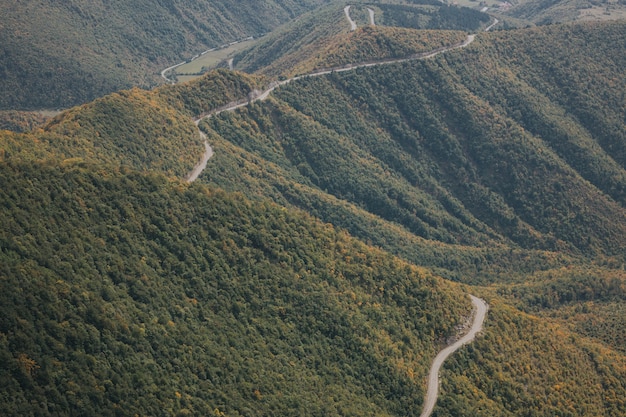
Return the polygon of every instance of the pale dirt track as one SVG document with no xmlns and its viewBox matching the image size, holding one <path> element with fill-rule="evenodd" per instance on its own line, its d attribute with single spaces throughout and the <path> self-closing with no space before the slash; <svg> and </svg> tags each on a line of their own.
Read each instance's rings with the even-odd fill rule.
<svg viewBox="0 0 626 417">
<path fill-rule="evenodd" d="M 438 397 L 439 381 L 439 371 L 444 361 L 453 353 L 461 347 L 473 341 L 477 333 L 481 331 L 488 307 L 485 301 L 472 295 L 470 295 L 473 304 L 475 308 L 473 323 L 468 333 L 454 343 L 439 352 L 432 363 L 429 375 L 427 392 L 422 412 L 420 417 L 429 417 L 432 412 Z"/>
<path fill-rule="evenodd" d="M 327 69 L 277 82 L 273 82 L 265 91 L 258 92 L 254 98 L 247 100 L 242 100 L 228 104 L 207 114 L 201 115 L 193 121 L 198 125 L 202 120 L 226 111 L 231 111 L 257 101 L 264 101 L 276 88 L 295 80 L 310 77 L 322 76 L 336 72 L 342 72 L 355 70 L 359 68 L 369 67 L 410 61 L 415 60 L 431 58 L 442 53 L 467 46 L 475 40 L 474 34 L 468 36 L 464 42 L 435 50 L 427 53 L 418 54 L 407 58 L 382 60 L 375 62 L 348 65 L 338 68 Z M 213 155 L 213 151 L 205 139 L 205 145 L 206 151 L 202 159 L 185 179 L 189 182 L 195 181 L 206 166 L 209 158 Z M 203 132 L 200 131 L 201 137 L 206 138 Z"/>
<path fill-rule="evenodd" d="M 344 8 L 344 12 L 346 17 L 349 22 L 351 27 L 351 31 L 355 31 L 357 28 L 357 23 L 352 20 L 349 12 L 351 7 L 350 5 L 349 5 Z"/>
<path fill-rule="evenodd" d="M 195 166 L 185 179 L 189 183 L 194 182 L 199 176 L 206 167 L 208 161 L 213 155 L 213 148 L 209 145 L 206 134 L 199 129 L 200 136 L 204 141 L 205 151 L 201 159 Z M 197 124 L 200 122 L 196 122 L 196 126 Z"/>
<path fill-rule="evenodd" d="M 272 82 L 267 90 L 258 93 L 254 98 L 247 100 L 242 100 L 228 104 L 207 114 L 203 114 L 194 120 L 196 126 L 204 119 L 225 111 L 231 111 L 257 101 L 265 100 L 273 90 L 292 81 L 308 77 L 312 77 L 326 75 L 335 72 L 342 72 L 355 70 L 359 68 L 369 67 L 410 61 L 431 58 L 435 56 L 452 50 L 466 47 L 475 40 L 475 34 L 469 34 L 464 42 L 446 47 L 437 49 L 427 53 L 417 54 L 410 57 L 398 59 L 391 59 L 359 64 L 351 64 L 338 68 L 333 68 L 319 71 L 306 75 L 299 76 L 278 82 Z M 209 159 L 213 155 L 213 151 L 205 139 L 205 146 L 206 150 L 201 161 L 196 166 L 186 179 L 189 183 L 195 181 L 205 167 Z M 349 12 L 350 6 L 345 6 L 344 11 L 347 18 L 351 24 L 352 30 L 356 30 L 356 24 L 351 20 Z M 495 18 L 495 22 L 484 30 L 490 30 L 499 21 Z M 201 137 L 206 138 L 203 132 L 200 131 Z M 373 10 L 370 15 L 373 21 Z"/>
<path fill-rule="evenodd" d="M 370 20 L 370 24 L 373 26 L 375 26 L 375 12 L 373 9 L 369 8 L 367 8 L 369 15 Z"/>
</svg>

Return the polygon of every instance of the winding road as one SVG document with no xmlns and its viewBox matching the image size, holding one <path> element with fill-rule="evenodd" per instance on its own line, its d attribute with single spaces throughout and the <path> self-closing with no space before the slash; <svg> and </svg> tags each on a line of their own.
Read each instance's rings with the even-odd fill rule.
<svg viewBox="0 0 626 417">
<path fill-rule="evenodd" d="M 484 29 L 485 32 L 489 31 L 491 29 L 497 24 L 499 23 L 499 20 L 496 18 L 494 18 L 494 22 L 489 25 L 489 26 Z"/>
<path fill-rule="evenodd" d="M 398 63 L 430 58 L 445 52 L 466 47 L 474 41 L 476 35 L 470 34 L 463 42 L 446 47 L 441 48 L 425 53 L 421 53 L 405 58 L 395 58 L 360 64 L 351 64 L 340 67 L 322 70 L 304 75 L 290 78 L 285 80 L 272 82 L 267 89 L 257 94 L 254 98 L 247 100 L 242 100 L 227 104 L 207 114 L 202 115 L 193 120 L 197 127 L 201 121 L 205 119 L 226 111 L 231 111 L 257 101 L 263 101 L 278 87 L 303 78 L 327 75 L 336 72 L 352 71 L 361 68 L 390 64 Z M 206 140 L 206 135 L 199 129 L 202 138 L 205 139 L 205 152 L 200 162 L 196 165 L 194 169 L 186 178 L 187 182 L 192 182 L 196 180 L 213 154 L 213 151 Z"/>
<path fill-rule="evenodd" d="M 406 58 L 397 58 L 359 64 L 351 64 L 340 67 L 323 70 L 277 82 L 272 82 L 266 90 L 259 93 L 253 98 L 249 100 L 242 100 L 225 105 L 207 114 L 204 114 L 193 120 L 197 127 L 201 121 L 212 116 L 225 111 L 231 111 L 257 101 L 265 100 L 275 89 L 292 81 L 308 77 L 312 77 L 326 75 L 335 72 L 342 72 L 355 70 L 360 68 L 391 64 L 423 59 L 431 58 L 442 53 L 461 48 L 465 48 L 475 40 L 475 34 L 470 34 L 463 42 L 446 47 L 436 49 L 427 53 L 422 53 L 413 55 Z M 213 156 L 213 151 L 206 139 L 206 135 L 199 129 L 200 135 L 204 139 L 205 151 L 202 158 L 186 178 L 186 182 L 192 182 L 196 180 L 206 166 L 208 161 Z M 351 19 L 349 14 L 350 6 L 346 6 L 344 9 L 345 14 L 351 25 L 353 31 L 356 29 L 356 23 Z M 486 31 L 490 29 L 499 22 L 496 18 L 493 23 L 484 30 Z M 165 73 L 173 67 L 170 67 L 162 72 L 162 76 L 167 79 Z M 369 15 L 373 18 L 373 12 Z"/>
<path fill-rule="evenodd" d="M 350 14 L 350 10 L 351 6 L 349 5 L 345 7 L 344 10 L 345 15 L 351 26 L 351 31 L 355 31 L 357 29 L 357 25 L 355 21 L 352 20 Z"/>
<path fill-rule="evenodd" d="M 369 8 L 367 8 L 369 14 L 370 24 L 373 26 L 375 26 L 375 12 L 373 9 Z"/>
<path fill-rule="evenodd" d="M 206 167 L 209 160 L 213 155 L 213 150 L 209 143 L 208 144 L 208 139 L 205 133 L 198 129 L 200 135 L 204 142 L 205 147 L 205 151 L 200 161 L 194 166 L 193 170 L 189 173 L 185 179 L 189 183 L 194 182 L 199 176 Z M 199 120 L 195 121 L 196 127 L 199 123 Z"/>
<path fill-rule="evenodd" d="M 471 300 L 474 306 L 474 316 L 471 328 L 463 337 L 440 351 L 433 361 L 429 372 L 427 392 L 420 417 L 430 417 L 438 398 L 439 384 L 439 371 L 445 360 L 458 349 L 474 340 L 476 336 L 482 329 L 483 323 L 486 317 L 488 306 L 485 301 L 470 294 Z M 350 71 L 359 68 L 404 62 L 414 60 L 430 58 L 442 53 L 467 46 L 475 40 L 475 34 L 467 35 L 465 42 L 432 51 L 428 53 L 418 54 L 407 58 L 383 60 L 378 62 L 359 64 L 325 70 L 291 78 L 283 81 L 271 83 L 268 89 L 258 94 L 254 98 L 247 100 L 242 100 L 228 104 L 207 114 L 197 117 L 194 121 L 197 127 L 201 121 L 225 111 L 231 111 L 257 101 L 266 99 L 273 90 L 280 86 L 302 78 L 320 76 L 336 72 Z M 209 144 L 205 133 L 198 129 L 205 146 L 205 152 L 202 158 L 188 175 L 185 180 L 190 183 L 196 180 L 205 168 L 214 151 Z M 350 18 L 349 11 L 350 5 L 344 9 L 347 17 L 355 29 L 356 25 Z M 487 31 L 497 24 L 499 20 L 495 19 L 493 23 L 484 30 Z M 373 13 L 371 13 L 372 21 L 373 25 Z"/>
<path fill-rule="evenodd" d="M 443 349 L 439 353 L 435 358 L 431 366 L 428 382 L 428 387 L 422 412 L 420 417 L 430 417 L 437 400 L 439 385 L 439 371 L 444 361 L 453 353 L 461 347 L 473 341 L 477 333 L 481 332 L 488 308 L 488 306 L 485 301 L 477 297 L 470 295 L 473 304 L 475 308 L 474 313 L 474 317 L 472 325 L 468 333 L 454 343 Z"/>
</svg>

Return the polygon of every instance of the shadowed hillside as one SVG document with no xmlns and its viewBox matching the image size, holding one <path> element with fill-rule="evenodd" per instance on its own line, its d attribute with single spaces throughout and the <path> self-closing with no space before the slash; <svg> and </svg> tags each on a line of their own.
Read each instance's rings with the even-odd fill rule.
<svg viewBox="0 0 626 417">
<path fill-rule="evenodd" d="M 219 157 L 208 168 L 205 178 L 216 184 L 254 194 L 270 195 L 311 211 L 356 235 L 398 252 L 400 245 L 378 235 L 378 229 L 362 229 L 362 215 L 341 215 L 327 206 L 335 204 L 312 193 L 300 194 L 295 186 L 277 184 L 291 182 L 311 187 L 404 228 L 411 234 L 430 240 L 472 246 L 503 244 L 511 247 L 624 258 L 626 217 L 623 196 L 625 181 L 622 146 L 624 106 L 621 98 L 626 88 L 618 75 L 623 65 L 623 22 L 600 25 L 582 24 L 480 36 L 473 46 L 428 60 L 376 67 L 299 80 L 277 90 L 273 99 L 234 113 L 208 119 L 207 128 L 217 146 L 223 146 L 223 158 L 234 158 L 232 168 L 223 165 Z M 247 158 L 241 149 L 257 156 L 258 171 L 240 169 Z M 281 174 L 278 181 L 265 173 L 274 164 Z M 259 190 L 251 189 L 250 176 L 258 176 Z"/>
<path fill-rule="evenodd" d="M 0 27 L 0 72 L 2 79 L 0 90 L 0 109 L 64 108 L 88 101 L 113 91 L 134 86 L 150 87 L 161 81 L 158 73 L 170 65 L 188 59 L 204 50 L 250 36 L 258 36 L 301 14 L 326 2 L 325 0 L 249 1 L 226 1 L 194 0 L 182 2 L 161 2 L 153 0 L 142 0 L 106 2 L 94 0 L 85 1 L 41 2 L 27 0 L 2 2 L 0 7 L 3 23 Z"/>
</svg>

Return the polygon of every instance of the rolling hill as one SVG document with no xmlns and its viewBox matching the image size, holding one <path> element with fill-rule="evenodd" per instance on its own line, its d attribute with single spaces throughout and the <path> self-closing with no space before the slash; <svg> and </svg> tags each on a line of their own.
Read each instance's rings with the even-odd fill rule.
<svg viewBox="0 0 626 417">
<path fill-rule="evenodd" d="M 624 81 L 619 75 L 623 66 L 623 22 L 603 24 L 582 24 L 479 35 L 471 46 L 432 59 L 375 67 L 299 80 L 277 90 L 269 101 L 254 104 L 236 113 L 222 114 L 202 125 L 224 156 L 208 166 L 205 179 L 210 183 L 253 195 L 272 196 L 278 203 L 291 203 L 395 253 L 414 251 L 409 260 L 422 263 L 426 252 L 419 245 L 407 247 L 402 233 L 384 231 L 397 226 L 415 237 L 461 247 L 506 247 L 590 256 L 613 256 L 623 260 L 625 228 L 623 143 Z M 388 225 L 384 228 L 363 226 L 374 222 L 369 213 Z"/>
<path fill-rule="evenodd" d="M 626 355 L 623 350 L 626 229 L 625 22 L 565 24 L 476 34 L 471 43 L 425 59 L 412 59 L 297 79 L 276 88 L 265 100 L 251 101 L 277 79 L 220 69 L 186 84 L 120 91 L 66 111 L 42 127 L 23 134 L 0 131 L 0 413 L 8 415 L 415 415 L 421 412 L 429 365 L 437 351 L 457 336 L 472 313 L 468 293 L 484 298 L 491 305 L 483 331 L 473 343 L 455 353 L 442 369 L 441 395 L 432 415 L 523 416 L 534 415 L 626 415 Z M 457 45 L 467 32 L 395 28 L 363 27 L 351 32 L 325 33 L 296 49 L 273 38 L 284 64 L 273 77 L 325 66 L 391 58 Z M 190 184 L 183 180 L 202 152 L 205 136 L 215 153 L 198 180 Z M 233 102 L 249 103 L 235 110 L 211 114 Z M 355 6 L 355 19 L 361 23 L 366 15 Z"/>
</svg>

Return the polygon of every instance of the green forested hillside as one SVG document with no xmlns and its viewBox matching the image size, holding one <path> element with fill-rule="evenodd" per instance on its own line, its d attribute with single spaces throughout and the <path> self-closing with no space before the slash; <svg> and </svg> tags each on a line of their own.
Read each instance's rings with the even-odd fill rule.
<svg viewBox="0 0 626 417">
<path fill-rule="evenodd" d="M 492 303 L 489 322 L 481 339 L 450 359 L 442 373 L 442 399 L 432 416 L 456 416 L 460 415 L 493 416 L 531 416 L 558 415 L 567 416 L 612 415 L 616 416 L 623 415 L 626 409 L 626 361 L 624 356 L 602 345 L 580 337 L 561 326 L 553 324 L 550 320 L 527 315 L 499 303 Z"/>
<path fill-rule="evenodd" d="M 624 66 L 626 23 L 562 25 L 477 35 L 473 44 L 429 58 L 298 79 L 275 89 L 268 99 L 205 118 L 198 124 L 215 152 L 197 183 L 181 181 L 204 149 L 194 119 L 233 102 L 250 100 L 270 85 L 270 79 L 220 69 L 188 84 L 121 91 L 72 109 L 27 134 L 0 133 L 0 415 L 411 415 L 420 414 L 428 368 L 437 351 L 460 331 L 471 312 L 467 292 L 485 298 L 491 306 L 481 335 L 445 363 L 436 416 L 626 415 L 626 357 L 623 349 L 626 246 Z M 462 33 L 365 28 L 346 35 L 343 60 L 389 53 L 380 43 L 397 47 L 456 45 Z M 340 51 L 338 43 L 311 47 L 309 58 L 318 63 L 315 51 Z"/>
<path fill-rule="evenodd" d="M 295 81 L 277 91 L 273 99 L 234 114 L 224 114 L 210 119 L 207 128 L 234 145 L 280 167 L 293 181 L 317 188 L 407 229 L 410 233 L 430 240 L 474 246 L 498 243 L 524 248 L 623 258 L 626 241 L 626 212 L 622 195 L 626 179 L 622 160 L 624 100 L 625 84 L 619 68 L 623 68 L 624 22 L 600 25 L 585 24 L 479 36 L 479 40 L 462 51 L 451 52 L 430 60 L 376 67 Z M 359 232 L 354 218 L 345 218 L 337 223 L 366 239 L 379 242 L 374 231 Z M 205 177 L 219 185 L 224 167 L 211 163 Z M 240 172 L 233 166 L 229 181 Z M 318 205 L 295 200 L 297 205 Z"/>
<path fill-rule="evenodd" d="M 306 414 L 311 415 L 397 415 L 419 407 L 423 397 L 423 379 L 435 350 L 470 311 L 469 301 L 460 290 L 427 272 L 365 245 L 305 215 L 270 204 L 253 204 L 239 196 L 199 186 L 189 186 L 157 175 L 97 167 L 82 163 L 5 163 L 0 164 L 2 186 L 0 288 L 0 412 L 4 415 L 49 415 L 212 414 L 215 409 L 228 415 Z"/>
<path fill-rule="evenodd" d="M 421 410 L 424 376 L 435 352 L 469 312 L 469 304 L 461 289 L 421 269 L 368 246 L 305 214 L 270 203 L 255 202 L 198 184 L 188 185 L 159 175 L 72 162 L 19 163 L 1 162 L 1 232 L 0 307 L 0 409 L 4 415 L 148 414 L 205 415 L 405 415 Z M 625 357 L 559 326 L 519 312 L 492 295 L 487 297 L 491 305 L 484 336 L 454 356 L 444 371 L 442 395 L 434 415 L 457 415 L 472 410 L 479 415 L 520 415 L 553 413 L 623 415 Z"/>
<path fill-rule="evenodd" d="M 435 0 L 413 0 L 404 4 L 383 4 L 377 5 L 378 15 L 378 22 L 384 26 L 388 26 L 418 29 L 440 29 L 474 31 L 478 30 L 483 26 L 489 23 L 490 19 L 489 15 L 473 9 L 465 7 L 451 7 L 448 5 L 442 8 L 442 2 Z"/>
<path fill-rule="evenodd" d="M 117 0 L 113 2 L 87 1 L 39 2 L 34 0 L 0 2 L 2 21 L 0 28 L 0 109 L 63 108 L 82 103 L 116 90 L 136 86 L 152 86 L 159 82 L 159 72 L 170 65 L 188 59 L 204 50 L 250 36 L 258 36 L 303 13 L 326 2 L 326 0 L 248 1 L 224 1 L 196 0 L 181 2 L 161 2 L 153 0 Z"/>
<path fill-rule="evenodd" d="M 607 20 L 624 19 L 626 8 L 625 0 L 564 0 L 560 1 L 542 0 L 524 0 L 512 4 L 503 12 L 508 16 L 512 16 L 542 25 L 547 24 L 569 22 L 579 20 Z"/>
<path fill-rule="evenodd" d="M 81 106 L 73 108 L 60 114 L 41 127 L 29 133 L 21 134 L 0 131 L 1 160 L 76 159 L 94 164 L 128 167 L 137 170 L 155 171 L 183 178 L 192 168 L 203 152 L 202 139 L 193 121 L 193 117 L 243 97 L 263 85 L 260 79 L 224 71 L 217 71 L 192 83 L 175 86 L 167 86 L 151 91 L 136 89 L 113 93 Z"/>
<path fill-rule="evenodd" d="M 468 8 L 446 6 L 437 1 L 426 0 L 407 5 L 380 4 L 376 5 L 351 4 L 350 15 L 357 23 L 357 30 L 352 32 L 341 6 L 335 5 L 310 13 L 270 34 L 253 47 L 236 55 L 234 59 L 235 68 L 248 72 L 256 72 L 276 77 L 310 73 L 314 70 L 379 59 L 404 57 L 431 50 L 462 40 L 460 31 L 475 31 L 490 21 L 490 16 Z M 372 6 L 375 16 L 376 26 L 370 25 L 367 11 Z M 435 35 L 426 30 L 437 30 Z"/>
</svg>

